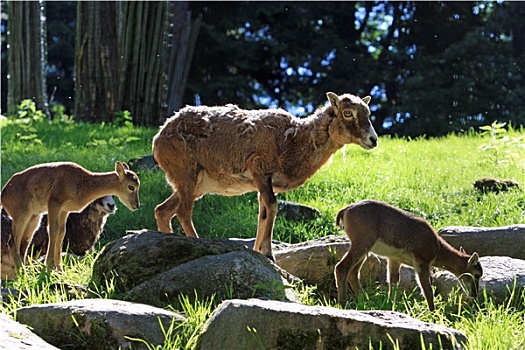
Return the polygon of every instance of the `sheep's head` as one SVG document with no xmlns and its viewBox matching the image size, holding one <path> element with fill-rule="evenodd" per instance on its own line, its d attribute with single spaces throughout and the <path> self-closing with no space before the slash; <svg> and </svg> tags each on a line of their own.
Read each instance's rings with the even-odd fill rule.
<svg viewBox="0 0 525 350">
<path fill-rule="evenodd" d="M 93 204 L 98 212 L 102 214 L 108 214 L 106 215 L 114 214 L 117 210 L 115 201 L 113 197 L 114 196 L 109 195 L 98 199 L 93 202 Z"/>
<path fill-rule="evenodd" d="M 339 122 L 338 127 L 336 131 L 338 140 L 344 144 L 349 143 L 354 143 L 359 145 L 366 150 L 374 149 L 377 145 L 378 137 L 370 121 L 370 111 L 368 104 L 372 98 L 369 96 L 362 98 L 349 94 L 345 94 L 339 96 L 332 92 L 327 92 L 327 96 L 333 110 Z"/>
</svg>

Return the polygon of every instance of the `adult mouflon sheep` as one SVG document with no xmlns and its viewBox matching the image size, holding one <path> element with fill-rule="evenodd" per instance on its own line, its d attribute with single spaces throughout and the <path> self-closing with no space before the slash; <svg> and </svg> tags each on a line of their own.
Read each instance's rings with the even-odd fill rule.
<svg viewBox="0 0 525 350">
<path fill-rule="evenodd" d="M 62 247 L 62 251 L 72 253 L 81 256 L 92 250 L 102 232 L 108 216 L 115 213 L 117 209 L 115 202 L 112 196 L 107 196 L 98 199 L 90 203 L 82 212 L 76 213 L 73 212 L 69 214 L 66 224 L 66 232 Z M 34 234 L 29 250 L 35 256 L 46 254 L 49 240 L 47 232 L 47 214 L 42 219 L 40 226 Z"/>
<path fill-rule="evenodd" d="M 349 94 L 339 95 L 328 91 L 327 96 L 330 104 L 317 110 L 307 118 L 297 118 L 282 109 L 252 110 L 243 110 L 234 105 L 215 107 L 204 106 L 183 108 L 165 122 L 153 140 L 153 155 L 156 162 L 165 173 L 168 181 L 175 191 L 168 199 L 156 207 L 155 212 L 158 229 L 162 232 L 172 232 L 171 218 L 176 215 L 187 236 L 198 237 L 192 221 L 193 202 L 203 195 L 209 193 L 231 196 L 257 190 L 259 194 L 259 221 L 254 249 L 273 259 L 271 247 L 272 234 L 277 208 L 275 193 L 287 191 L 303 185 L 338 150 L 346 144 L 357 144 L 367 150 L 377 147 L 378 137 L 370 121 L 369 96 L 362 98 Z"/>
<path fill-rule="evenodd" d="M 67 251 L 77 255 L 83 255 L 92 250 L 102 231 L 108 216 L 115 213 L 117 209 L 115 202 L 112 196 L 107 196 L 98 199 L 92 202 L 81 212 L 77 213 L 73 212 L 69 214 L 66 224 L 66 233 L 62 247 L 62 251 Z M 1 212 L 2 225 L 1 228 L 1 238 L 2 260 L 1 277 L 12 279 L 16 277 L 16 271 L 17 267 L 16 258 L 16 251 L 13 238 L 12 229 L 12 219 L 2 207 Z M 35 232 L 28 251 L 32 256 L 36 258 L 46 253 L 49 240 L 47 229 L 47 215 L 44 215 L 37 230 Z"/>
</svg>

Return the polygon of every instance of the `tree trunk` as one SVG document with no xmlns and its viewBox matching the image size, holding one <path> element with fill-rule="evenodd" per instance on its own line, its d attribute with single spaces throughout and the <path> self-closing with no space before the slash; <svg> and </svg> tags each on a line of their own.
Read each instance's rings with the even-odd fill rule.
<svg viewBox="0 0 525 350">
<path fill-rule="evenodd" d="M 167 115 L 180 107 L 198 31 L 200 19 L 192 22 L 188 2 L 184 1 L 168 2 L 150 2 L 122 2 L 122 31 L 120 39 L 121 56 L 119 80 L 120 89 L 119 94 L 119 110 L 129 110 L 135 123 L 146 125 L 157 125 L 165 119 Z"/>
<path fill-rule="evenodd" d="M 202 15 L 192 22 L 191 19 L 191 13 L 188 9 L 188 3 L 172 2 L 171 4 L 173 9 L 172 13 L 173 33 L 171 42 L 166 43 L 171 50 L 170 56 L 171 60 L 169 65 L 168 80 L 170 84 L 167 91 L 167 113 L 170 114 L 181 107 L 185 88 L 197 38 L 202 17 Z"/>
<path fill-rule="evenodd" d="M 115 112 L 129 110 L 135 124 L 150 125 L 158 125 L 167 115 L 168 106 L 173 110 L 180 107 L 183 92 L 196 39 L 197 30 L 200 21 L 196 21 L 192 24 L 187 2 L 149 1 L 125 2 L 78 2 L 77 12 L 75 117 L 80 120 L 89 121 L 114 121 Z"/>
<path fill-rule="evenodd" d="M 8 102 L 7 106 L 9 115 L 16 113 L 18 106 L 23 99 L 32 99 L 35 103 L 37 108 L 48 114 L 48 104 L 46 90 L 46 78 L 45 74 L 46 62 L 46 34 L 43 1 L 8 1 L 8 37 L 9 47 L 7 51 L 8 59 L 7 68 L 9 73 L 8 86 Z"/>
<path fill-rule="evenodd" d="M 92 122 L 99 121 L 112 121 L 117 110 L 118 82 L 118 61 L 119 57 L 117 35 L 117 2 L 110 1 L 106 2 L 91 1 L 87 2 L 79 1 L 77 5 L 77 26 L 75 64 L 76 75 L 75 86 L 75 119 Z"/>
</svg>

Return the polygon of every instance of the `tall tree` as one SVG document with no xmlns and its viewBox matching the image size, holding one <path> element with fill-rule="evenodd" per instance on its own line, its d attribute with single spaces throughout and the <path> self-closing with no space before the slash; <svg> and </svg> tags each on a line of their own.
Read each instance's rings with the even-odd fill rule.
<svg viewBox="0 0 525 350">
<path fill-rule="evenodd" d="M 119 89 L 119 105 L 121 110 L 130 110 L 135 122 L 142 124 L 157 125 L 182 104 L 182 97 L 192 56 L 199 25 L 199 20 L 191 21 L 191 14 L 188 10 L 188 2 L 148 1 L 122 2 L 122 31 L 120 37 L 120 54 L 122 58 L 120 62 Z"/>
<path fill-rule="evenodd" d="M 48 114 L 48 103 L 46 91 L 46 35 L 44 13 L 44 1 L 9 1 L 7 9 L 8 13 L 8 43 L 9 43 L 7 68 L 9 72 L 7 106 L 8 114 L 14 114 L 21 100 L 30 99 L 34 100 L 37 108 Z"/>
<path fill-rule="evenodd" d="M 110 1 L 106 2 L 91 1 L 87 2 L 79 1 L 77 5 L 77 24 L 75 66 L 76 70 L 75 91 L 75 119 L 92 122 L 97 121 L 112 121 L 117 110 L 118 78 L 118 57 L 117 25 L 118 21 L 117 12 L 117 2 Z"/>
<path fill-rule="evenodd" d="M 53 105 L 58 104 L 65 106 L 65 112 L 72 115 L 74 108 L 75 44 L 76 10 L 76 1 L 46 1 L 47 52 L 47 91 L 49 98 L 50 108 L 53 113 Z"/>
<path fill-rule="evenodd" d="M 115 112 L 126 110 L 130 112 L 134 122 L 138 124 L 158 125 L 168 114 L 168 108 L 177 109 L 181 106 L 181 98 L 190 64 L 199 21 L 191 21 L 187 2 L 149 1 L 130 2 L 78 2 L 77 11 L 75 114 L 77 119 L 91 121 L 112 121 L 115 117 Z"/>
</svg>

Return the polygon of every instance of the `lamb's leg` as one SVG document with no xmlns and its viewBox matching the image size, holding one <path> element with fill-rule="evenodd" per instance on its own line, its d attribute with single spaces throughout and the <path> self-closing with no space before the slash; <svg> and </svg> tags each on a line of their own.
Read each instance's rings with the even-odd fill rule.
<svg viewBox="0 0 525 350">
<path fill-rule="evenodd" d="M 173 217 L 177 212 L 180 202 L 180 196 L 178 192 L 174 192 L 171 196 L 162 203 L 158 205 L 155 209 L 155 216 L 157 224 L 158 229 L 160 232 L 169 233 L 173 232 L 171 221 Z"/>
<path fill-rule="evenodd" d="M 359 271 L 366 257 L 368 251 L 366 247 L 360 247 L 356 244 L 352 243 L 348 252 L 343 257 L 340 262 L 337 263 L 334 270 L 335 277 L 338 296 L 338 303 L 343 306 L 345 306 L 348 300 L 347 287 L 348 281 L 350 281 L 351 288 L 355 295 L 358 296 L 361 288 L 358 277 Z"/>
<path fill-rule="evenodd" d="M 198 235 L 195 229 L 192 219 L 192 215 L 193 207 L 195 199 L 195 184 L 189 184 L 183 187 L 185 188 L 177 193 L 181 194 L 180 195 L 180 202 L 177 211 L 177 217 L 186 235 L 186 236 L 198 238 Z"/>
<path fill-rule="evenodd" d="M 394 284 L 398 284 L 400 276 L 400 270 L 401 264 L 398 262 L 394 260 L 389 258 L 388 261 L 388 284 L 389 288 L 388 293 L 388 299 L 390 302 L 392 295 L 392 288 Z"/>
<path fill-rule="evenodd" d="M 66 225 L 67 217 L 69 213 L 66 211 L 61 210 L 60 206 L 49 205 L 48 220 L 48 231 L 49 239 L 48 248 L 46 256 L 46 266 L 49 268 L 55 268 L 59 271 L 62 271 L 61 262 L 62 242 L 63 242 L 66 230 Z"/>
<path fill-rule="evenodd" d="M 433 295 L 432 286 L 431 288 L 430 266 L 426 263 L 421 263 L 413 267 L 416 272 L 420 287 L 427 301 L 430 311 L 434 311 L 435 309 Z"/>
<path fill-rule="evenodd" d="M 15 220 L 13 220 L 13 233 L 16 238 L 15 244 L 19 246 L 17 250 L 19 252 L 21 260 L 25 263 L 27 256 L 28 248 L 30 244 L 34 233 L 38 227 L 41 217 L 40 215 L 30 215 L 24 227 L 21 232 L 23 234 L 15 233 Z"/>
<path fill-rule="evenodd" d="M 271 240 L 272 242 L 273 229 L 278 207 L 277 200 L 273 190 L 271 177 L 267 176 L 264 180 L 256 182 L 259 192 L 258 198 L 259 200 L 259 209 L 258 226 L 254 250 L 263 254 L 273 261 L 275 260 L 272 253 Z"/>
</svg>

